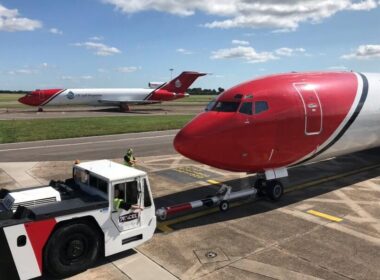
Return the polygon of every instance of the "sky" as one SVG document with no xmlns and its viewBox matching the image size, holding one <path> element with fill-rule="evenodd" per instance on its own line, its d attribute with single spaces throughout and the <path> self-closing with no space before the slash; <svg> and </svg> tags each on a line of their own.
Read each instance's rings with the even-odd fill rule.
<svg viewBox="0 0 380 280">
<path fill-rule="evenodd" d="M 244 81 L 268 74 L 296 71 L 339 71 L 380 72 L 380 0 L 217 0 L 63 0 L 59 1 L 43 0 L 0 0 L 0 89 L 17 90 L 31 90 L 39 88 L 130 87 L 146 87 L 149 81 L 163 82 L 185 70 L 211 73 L 197 80 L 193 87 L 214 88 L 222 87 L 226 89 Z"/>
</svg>

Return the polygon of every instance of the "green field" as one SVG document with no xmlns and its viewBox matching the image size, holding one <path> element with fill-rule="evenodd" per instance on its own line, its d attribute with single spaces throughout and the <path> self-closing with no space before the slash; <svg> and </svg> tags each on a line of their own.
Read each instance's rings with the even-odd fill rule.
<svg viewBox="0 0 380 280">
<path fill-rule="evenodd" d="M 0 108 L 6 108 L 4 109 L 10 108 L 8 109 L 15 108 L 26 108 L 29 107 L 18 102 L 18 99 L 23 96 L 25 95 L 23 94 L 14 94 L 0 93 Z"/>
<path fill-rule="evenodd" d="M 193 115 L 167 115 L 163 116 L 135 116 L 113 117 L 70 118 L 66 119 L 45 119 L 23 120 L 12 120 L 0 121 L 0 143 L 7 143 L 53 139 L 60 139 L 87 136 L 91 136 L 115 134 L 150 131 L 177 129 L 183 127 L 189 120 L 193 118 Z"/>
</svg>

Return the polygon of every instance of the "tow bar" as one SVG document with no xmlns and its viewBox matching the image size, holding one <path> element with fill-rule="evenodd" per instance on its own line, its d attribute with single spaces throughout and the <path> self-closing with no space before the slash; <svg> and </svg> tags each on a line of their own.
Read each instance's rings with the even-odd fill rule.
<svg viewBox="0 0 380 280">
<path fill-rule="evenodd" d="M 246 189 L 234 192 L 232 192 L 232 187 L 222 184 L 222 185 L 215 195 L 207 198 L 190 202 L 183 203 L 171 206 L 166 207 L 162 207 L 156 210 L 156 215 L 161 221 L 166 220 L 167 217 L 174 214 L 187 211 L 205 206 L 212 207 L 218 205 L 221 212 L 229 211 L 229 201 L 239 199 L 251 196 L 255 197 L 257 193 L 257 189 L 253 187 Z"/>
</svg>

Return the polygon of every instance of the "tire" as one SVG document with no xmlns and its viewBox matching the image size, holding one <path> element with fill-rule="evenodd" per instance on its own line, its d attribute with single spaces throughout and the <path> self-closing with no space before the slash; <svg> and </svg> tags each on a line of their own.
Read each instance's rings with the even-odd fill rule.
<svg viewBox="0 0 380 280">
<path fill-rule="evenodd" d="M 229 202 L 225 200 L 224 200 L 220 202 L 219 207 L 219 208 L 221 212 L 225 212 L 229 210 Z"/>
<path fill-rule="evenodd" d="M 272 180 L 274 181 L 269 181 L 267 187 L 267 196 L 273 201 L 279 201 L 281 198 L 284 192 L 284 190 L 283 186 L 281 182 L 276 180 Z"/>
<path fill-rule="evenodd" d="M 85 223 L 71 223 L 58 228 L 53 234 L 46 245 L 44 252 L 44 268 L 51 276 L 59 278 L 68 277 L 83 271 L 92 266 L 98 257 L 100 250 L 101 239 L 96 229 Z"/>
<path fill-rule="evenodd" d="M 257 194 L 258 197 L 261 197 L 265 195 L 265 188 L 267 184 L 266 180 L 262 179 L 257 179 L 254 184 L 254 186 L 257 190 L 258 191 Z"/>
</svg>

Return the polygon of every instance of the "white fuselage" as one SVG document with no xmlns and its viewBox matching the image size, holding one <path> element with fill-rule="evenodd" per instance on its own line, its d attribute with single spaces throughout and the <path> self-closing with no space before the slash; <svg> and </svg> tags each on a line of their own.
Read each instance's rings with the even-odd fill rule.
<svg viewBox="0 0 380 280">
<path fill-rule="evenodd" d="M 94 106 L 113 105 L 120 103 L 126 102 L 130 103 L 137 102 L 144 100 L 153 91 L 152 89 L 134 88 L 113 88 L 109 89 L 66 89 L 62 91 L 56 95 L 48 102 L 43 106 L 52 105 L 90 105 Z"/>
</svg>

